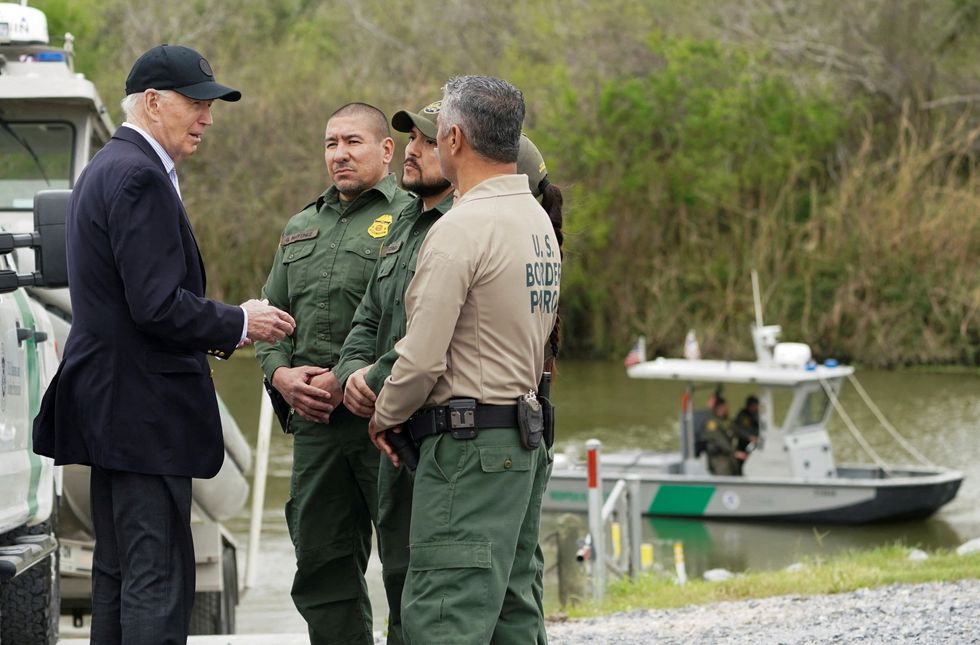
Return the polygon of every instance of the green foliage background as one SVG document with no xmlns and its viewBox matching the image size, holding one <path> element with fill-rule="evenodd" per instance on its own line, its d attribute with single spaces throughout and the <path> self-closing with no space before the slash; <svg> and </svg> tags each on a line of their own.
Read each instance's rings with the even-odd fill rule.
<svg viewBox="0 0 980 645">
<path fill-rule="evenodd" d="M 242 103 L 217 106 L 216 123 L 182 174 L 182 187 L 207 259 L 212 296 L 238 302 L 259 292 L 285 220 L 323 190 L 322 132 L 327 114 L 350 99 L 372 102 L 387 112 L 428 104 L 451 74 L 481 73 L 507 77 L 525 92 L 528 104 L 526 129 L 545 154 L 551 177 L 566 193 L 566 243 L 562 306 L 566 356 L 619 356 L 639 333 L 646 335 L 651 353 L 678 355 L 686 330 L 697 329 L 704 355 L 749 357 L 748 327 L 753 319 L 750 270 L 760 271 L 766 321 L 783 325 L 785 339 L 810 342 L 818 354 L 878 365 L 925 363 L 980 364 L 980 81 L 980 0 L 740 0 L 680 3 L 669 0 L 552 0 L 422 3 L 393 0 L 188 0 L 178 3 L 132 3 L 125 0 L 38 0 L 31 3 L 47 12 L 51 34 L 74 33 L 78 68 L 95 81 L 117 120 L 125 75 L 137 54 L 160 42 L 184 43 L 206 53 L 221 80 L 244 91 Z"/>
</svg>

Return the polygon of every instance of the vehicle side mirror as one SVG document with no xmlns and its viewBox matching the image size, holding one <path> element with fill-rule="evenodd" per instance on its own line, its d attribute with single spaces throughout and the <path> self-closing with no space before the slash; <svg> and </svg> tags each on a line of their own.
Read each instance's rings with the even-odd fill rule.
<svg viewBox="0 0 980 645">
<path fill-rule="evenodd" d="M 34 203 L 34 227 L 40 241 L 39 245 L 35 246 L 35 262 L 37 277 L 36 286 L 56 288 L 68 286 L 68 276 L 65 226 L 71 190 L 46 190 L 36 193 Z"/>
</svg>

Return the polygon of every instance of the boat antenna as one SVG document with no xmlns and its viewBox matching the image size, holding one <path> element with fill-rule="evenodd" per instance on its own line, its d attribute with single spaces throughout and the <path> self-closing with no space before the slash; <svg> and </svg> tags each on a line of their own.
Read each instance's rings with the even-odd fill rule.
<svg viewBox="0 0 980 645">
<path fill-rule="evenodd" d="M 756 322 L 757 329 L 763 327 L 763 317 L 761 299 L 758 276 L 757 270 L 752 269 L 751 274 Z"/>
</svg>

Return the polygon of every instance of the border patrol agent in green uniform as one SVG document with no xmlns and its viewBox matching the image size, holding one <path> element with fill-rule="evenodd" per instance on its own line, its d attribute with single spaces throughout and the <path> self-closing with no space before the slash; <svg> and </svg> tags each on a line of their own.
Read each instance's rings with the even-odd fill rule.
<svg viewBox="0 0 980 645">
<path fill-rule="evenodd" d="M 419 196 L 396 218 L 381 249 L 380 260 L 354 317 L 352 330 L 344 344 L 334 371 L 339 382 L 353 392 L 354 381 L 369 389 L 372 397 L 379 392 L 397 356 L 393 350 L 395 342 L 405 334 L 406 320 L 404 305 L 405 292 L 414 273 L 420 247 L 430 226 L 453 205 L 452 185 L 442 176 L 435 150 L 435 117 L 440 105 L 436 102 L 423 108 L 417 113 L 397 112 L 390 121 L 396 130 L 413 134 L 405 150 L 405 164 L 402 181 L 403 186 Z M 388 644 L 402 643 L 400 605 L 409 556 L 408 546 L 412 491 L 412 473 L 406 468 L 396 468 L 386 459 L 382 459 L 378 476 L 378 538 L 383 566 L 383 576 L 389 607 Z M 369 418 L 373 412 L 373 399 L 353 399 L 347 395 L 344 404 L 354 413 Z"/>
<path fill-rule="evenodd" d="M 716 475 L 725 475 L 730 476 L 739 475 L 741 471 L 741 461 L 744 461 L 746 454 L 738 448 L 739 438 L 727 413 L 727 403 L 725 399 L 718 397 L 713 408 L 714 416 L 705 424 L 705 438 L 710 472 Z"/>
<path fill-rule="evenodd" d="M 396 463 L 397 458 L 384 438 L 384 429 L 403 425 L 422 446 L 414 487 L 410 535 L 410 562 L 402 600 L 404 639 L 411 644 L 523 643 L 546 642 L 541 608 L 535 596 L 541 572 L 538 544 L 540 509 L 551 458 L 548 448 L 526 440 L 536 424 L 520 422 L 541 376 L 546 342 L 555 324 L 561 261 L 550 219 L 530 194 L 527 177 L 515 173 L 524 98 L 508 83 L 485 77 L 465 77 L 449 81 L 441 108 L 438 144 L 443 172 L 461 194 L 454 208 L 434 223 L 422 245 L 415 274 L 406 294 L 407 334 L 395 345 L 398 357 L 376 401 L 370 430 L 374 441 Z M 491 114 L 481 123 L 473 119 L 474 101 Z"/>
<path fill-rule="evenodd" d="M 297 557 L 297 568 L 291 593 L 296 607 L 307 622 L 312 643 L 373 643 L 372 616 L 364 575 L 371 547 L 371 526 L 377 512 L 377 476 L 380 459 L 367 437 L 365 420 L 354 415 L 341 405 L 342 394 L 334 374 L 328 370 L 337 360 L 392 220 L 410 201 L 410 196 L 398 187 L 388 168 L 394 146 L 384 114 L 369 105 L 353 103 L 340 109 L 328 120 L 325 138 L 325 162 L 334 185 L 288 222 L 262 295 L 293 315 L 297 322 L 296 335 L 276 344 L 257 344 L 257 354 L 265 374 L 296 412 L 289 425 L 294 437 L 294 461 L 286 519 Z"/>
<path fill-rule="evenodd" d="M 393 345 L 405 335 L 406 321 L 404 299 L 408 284 L 414 275 L 421 245 L 430 228 L 453 204 L 452 185 L 442 176 L 435 150 L 436 120 L 440 104 L 437 100 L 416 112 L 400 111 L 393 115 L 391 123 L 395 130 L 412 134 L 405 151 L 406 163 L 401 185 L 418 196 L 396 219 L 389 231 L 375 273 L 355 314 L 352 329 L 341 351 L 341 357 L 334 369 L 338 381 L 345 386 L 345 406 L 356 414 L 370 418 L 374 410 L 374 402 L 397 357 Z M 388 644 L 393 645 L 403 643 L 400 609 L 403 588 L 409 562 L 409 531 L 411 512 L 413 474 L 408 468 L 396 468 L 385 458 L 379 470 L 379 510 L 377 526 L 383 565 L 383 575 L 389 605 Z M 517 168 L 518 174 L 527 174 L 534 195 L 547 171 L 540 153 L 528 138 L 522 134 Z"/>
</svg>

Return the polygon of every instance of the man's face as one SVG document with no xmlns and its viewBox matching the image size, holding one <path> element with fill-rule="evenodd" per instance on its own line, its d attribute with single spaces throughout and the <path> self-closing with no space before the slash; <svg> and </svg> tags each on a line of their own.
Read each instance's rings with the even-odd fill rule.
<svg viewBox="0 0 980 645">
<path fill-rule="evenodd" d="M 337 188 L 343 201 L 350 201 L 379 182 L 386 175 L 391 158 L 394 144 L 392 138 L 380 138 L 369 117 L 360 115 L 336 116 L 328 122 L 325 133 L 325 162 L 330 179 Z"/>
<path fill-rule="evenodd" d="M 213 101 L 191 99 L 175 92 L 166 95 L 156 94 L 156 109 L 153 111 L 156 117 L 151 126 L 153 136 L 161 145 L 175 163 L 179 163 L 196 152 L 197 148 L 201 141 L 205 129 L 212 124 L 211 108 Z"/>
<path fill-rule="evenodd" d="M 413 126 L 406 146 L 402 182 L 404 188 L 422 197 L 437 195 L 447 190 L 451 185 L 442 174 L 437 151 L 437 144 L 435 140 L 428 138 L 417 128 Z"/>
</svg>

